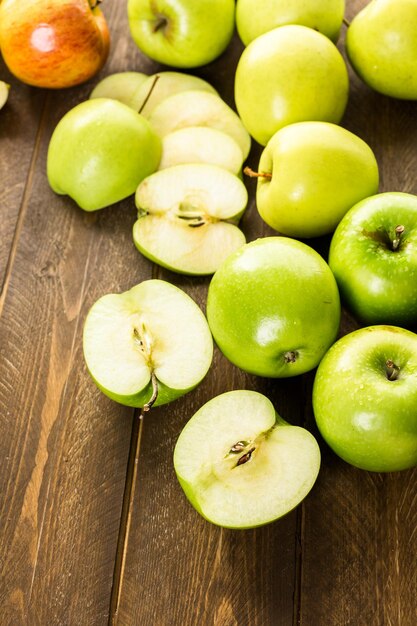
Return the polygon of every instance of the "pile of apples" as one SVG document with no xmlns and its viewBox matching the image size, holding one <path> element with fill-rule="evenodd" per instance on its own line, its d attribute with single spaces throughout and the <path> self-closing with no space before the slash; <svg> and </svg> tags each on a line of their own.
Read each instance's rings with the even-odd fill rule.
<svg viewBox="0 0 417 626">
<path fill-rule="evenodd" d="M 99 388 L 113 400 L 144 410 L 172 401 L 194 388 L 204 378 L 212 363 L 213 341 L 233 364 L 255 375 L 274 378 L 299 375 L 317 368 L 312 401 L 317 425 L 325 441 L 346 461 L 368 471 L 396 471 L 417 465 L 417 336 L 409 330 L 417 320 L 417 196 L 398 192 L 378 194 L 378 166 L 371 148 L 360 138 L 339 126 L 347 103 L 349 86 L 346 64 L 336 45 L 344 14 L 344 0 L 309 1 L 245 0 L 225 1 L 178 2 L 178 14 L 157 1 L 128 0 L 128 13 L 132 37 L 145 55 L 177 68 L 192 68 L 210 62 L 228 47 L 235 24 L 246 47 L 239 61 L 235 78 L 236 115 L 207 81 L 172 70 L 149 76 L 134 71 L 108 76 L 95 87 L 89 100 L 78 105 L 59 122 L 50 141 L 47 167 L 48 179 L 54 192 L 70 195 L 84 211 L 99 210 L 134 194 L 139 216 L 133 230 L 134 245 L 148 258 L 171 270 L 188 274 L 214 274 L 208 289 L 206 318 L 189 296 L 164 280 L 148 280 L 121 294 L 106 294 L 94 304 L 85 321 L 83 343 L 87 368 Z M 295 507 L 311 490 L 320 469 L 320 449 L 314 437 L 305 429 L 287 424 L 262 394 L 238 389 L 209 400 L 188 422 L 175 445 L 174 467 L 185 493 L 200 514 L 217 525 L 233 528 L 255 527 L 277 519 Z M 413 0 L 372 0 L 347 29 L 347 54 L 356 72 L 375 90 L 393 97 L 417 100 L 417 2 Z M 241 169 L 249 154 L 252 136 L 264 148 L 257 168 L 245 167 L 245 173 L 257 178 L 256 204 L 262 219 L 280 234 L 248 243 L 237 225 L 248 200 Z M 366 326 L 337 340 L 342 303 Z M 298 240 L 332 234 L 328 263 L 306 243 Z M 4 0 L 0 6 L 0 44 L 3 48 L 2 13 L 13 0 Z M 175 21 L 184 27 L 176 36 Z"/>
</svg>

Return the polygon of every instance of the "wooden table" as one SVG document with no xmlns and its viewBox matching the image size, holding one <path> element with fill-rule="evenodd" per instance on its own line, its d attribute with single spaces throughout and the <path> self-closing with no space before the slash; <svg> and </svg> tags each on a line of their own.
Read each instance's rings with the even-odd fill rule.
<svg viewBox="0 0 417 626">
<path fill-rule="evenodd" d="M 209 279 L 184 277 L 167 272 L 141 257 L 132 244 L 131 230 L 136 216 L 133 198 L 92 215 L 83 212 L 68 198 L 56 196 L 47 185 L 45 162 L 49 139 L 59 119 L 76 104 L 86 99 L 99 77 L 77 88 L 53 92 L 20 85 L 1 65 L 1 76 L 12 84 L 10 100 L 0 114 L 1 160 L 0 280 L 2 284 L 0 354 L 0 491 L 1 497 L 0 570 L 0 622 L 2 626 L 94 626 L 114 622 L 122 626 L 292 626 L 414 626 L 417 622 L 416 575 L 417 473 L 413 471 L 382 475 L 360 471 L 342 462 L 320 441 L 323 456 L 322 469 L 313 491 L 295 511 L 275 523 L 253 531 L 226 531 L 204 521 L 188 504 L 176 480 L 172 462 L 173 447 L 184 424 L 206 400 L 229 389 L 252 388 L 268 395 L 281 415 L 294 424 L 304 424 L 317 435 L 311 408 L 312 374 L 288 380 L 266 380 L 249 376 L 235 368 L 217 351 L 209 374 L 198 389 L 167 407 L 153 410 L 143 422 L 137 480 L 128 528 L 127 510 L 133 466 L 133 450 L 138 431 L 138 413 L 110 401 L 97 390 L 85 370 L 80 339 L 85 316 L 92 303 L 104 293 L 123 291 L 150 277 L 161 277 L 183 288 L 204 308 Z M 395 101 L 373 93 L 352 74 L 351 94 L 343 125 L 360 135 L 375 151 L 381 170 L 381 190 L 417 192 L 417 103 Z M 141 57 L 128 32 L 125 2 L 107 1 L 103 7 L 112 32 L 112 54 L 100 76 L 130 68 L 153 73 L 160 67 Z M 233 105 L 233 75 L 242 47 L 237 38 L 222 58 L 195 73 L 211 81 L 228 102 Z M 249 240 L 273 233 L 259 219 L 254 205 L 254 182 L 247 182 L 252 197 L 242 226 Z M 366 1 L 348 1 L 347 18 L 351 18 Z M 247 162 L 256 167 L 261 148 L 255 145 Z M 345 313 L 342 326 L 343 333 L 358 327 Z M 324 252 L 328 242 L 312 242 Z"/>
</svg>

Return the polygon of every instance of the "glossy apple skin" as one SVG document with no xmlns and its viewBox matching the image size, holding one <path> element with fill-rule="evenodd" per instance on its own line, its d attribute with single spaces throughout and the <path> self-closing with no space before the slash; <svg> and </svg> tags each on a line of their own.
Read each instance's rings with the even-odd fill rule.
<svg viewBox="0 0 417 626">
<path fill-rule="evenodd" d="M 88 0 L 11 0 L 3 0 L 0 4 L 0 46 L 4 60 L 9 69 L 18 79 L 33 86 L 57 89 L 77 85 L 86 81 L 98 72 L 107 60 L 110 44 L 110 36 L 106 21 L 99 8 L 91 8 Z"/>
<path fill-rule="evenodd" d="M 346 39 L 346 48 L 349 59 L 357 74 L 373 89 L 385 95 L 400 99 L 417 99 L 417 0 L 373 0 L 354 18 L 347 32 Z"/>
<path fill-rule="evenodd" d="M 157 169 L 161 154 L 161 141 L 145 118 L 126 105 L 113 99 L 98 98 L 83 102 L 72 109 L 60 120 L 52 135 L 48 150 L 47 161 L 47 173 L 49 184 L 56 193 L 70 195 L 83 210 L 92 211 L 106 207 L 133 194 L 141 181 Z"/>
<path fill-rule="evenodd" d="M 330 269 L 321 256 L 306 244 L 284 237 L 270 237 L 257 240 L 245 245 L 230 256 L 216 272 L 209 286 L 207 306 L 207 315 L 211 331 L 219 348 L 230 361 L 247 372 L 266 377 L 286 377 L 298 375 L 313 369 L 336 338 L 340 320 L 340 302 L 336 282 Z"/>
<path fill-rule="evenodd" d="M 345 213 L 360 200 L 377 192 L 379 180 L 378 167 L 375 157 L 370 147 L 359 137 L 339 126 L 324 122 L 302 122 L 282 128 L 273 136 L 262 153 L 258 169 L 259 173 L 271 173 L 273 178 L 258 177 L 256 198 L 258 211 L 266 223 L 279 232 L 292 237 L 308 238 L 320 236 L 333 232 Z"/>
<path fill-rule="evenodd" d="M 298 25 L 288 25 L 276 28 L 260 36 L 250 43 L 244 51 L 238 63 L 235 78 L 235 99 L 238 112 L 249 133 L 261 144 L 265 145 L 276 131 L 289 124 L 302 121 L 323 121 L 339 123 L 343 115 L 347 103 L 349 84 L 347 70 L 344 60 L 334 44 L 325 36 L 309 28 Z"/>
<path fill-rule="evenodd" d="M 319 365 L 313 387 L 313 408 L 318 427 L 327 444 L 345 461 L 362 469 L 380 472 L 389 472 L 405 469 L 417 465 L 417 335 L 401 328 L 392 326 L 371 326 L 356 331 L 345 336 L 332 346 Z M 388 380 L 386 362 L 390 358 L 400 370 L 397 380 Z"/>
<path fill-rule="evenodd" d="M 377 194 L 364 200 L 352 208 L 341 221 L 332 238 L 329 255 L 329 263 L 338 283 L 342 299 L 348 308 L 361 320 L 367 324 L 387 323 L 403 326 L 415 325 L 417 321 L 417 196 L 396 192 Z M 404 227 L 397 249 L 393 249 L 394 231 L 399 224 Z"/>
<path fill-rule="evenodd" d="M 172 67 L 185 68 L 197 67 L 211 62 L 225 50 L 233 35 L 235 7 L 234 0 L 200 0 L 192 2 L 188 0 L 128 0 L 128 17 L 132 38 L 141 51 L 154 60 Z"/>
<path fill-rule="evenodd" d="M 251 41 L 260 35 L 282 25 L 293 24 L 302 25 L 317 30 L 335 42 L 338 40 L 345 9 L 345 0 L 339 0 L 297 0 L 238 0 L 236 6 L 236 24 L 239 35 L 244 44 L 248 45 Z"/>
</svg>

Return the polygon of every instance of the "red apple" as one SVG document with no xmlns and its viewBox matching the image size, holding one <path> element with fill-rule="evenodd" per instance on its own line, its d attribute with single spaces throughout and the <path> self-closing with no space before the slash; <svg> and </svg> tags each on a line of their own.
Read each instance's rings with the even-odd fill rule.
<svg viewBox="0 0 417 626">
<path fill-rule="evenodd" d="M 110 36 L 106 21 L 98 5 L 98 0 L 3 0 L 0 4 L 0 47 L 5 62 L 11 72 L 20 80 L 34 86 L 50 88 L 60 88 L 73 86 L 86 81 L 100 70 L 107 58 L 110 44 Z"/>
</svg>

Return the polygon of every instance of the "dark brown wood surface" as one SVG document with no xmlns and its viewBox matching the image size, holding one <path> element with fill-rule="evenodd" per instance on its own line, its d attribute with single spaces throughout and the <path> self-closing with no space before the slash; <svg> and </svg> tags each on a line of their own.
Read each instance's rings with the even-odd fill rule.
<svg viewBox="0 0 417 626">
<path fill-rule="evenodd" d="M 132 198 L 95 214 L 85 214 L 68 198 L 56 196 L 48 186 L 44 165 L 50 136 L 59 119 L 76 104 L 86 99 L 99 78 L 116 71 L 134 69 L 152 73 L 161 67 L 144 58 L 135 47 L 128 30 L 125 2 L 103 2 L 112 35 L 111 57 L 99 76 L 82 86 L 53 93 L 19 84 L 1 64 L 0 76 L 12 84 L 10 100 L 0 114 L 0 280 L 2 287 L 0 302 L 0 626 L 91 626 L 116 623 L 120 626 L 414 626 L 417 622 L 417 580 L 416 547 L 417 505 L 416 470 L 384 475 L 358 471 L 337 458 L 320 439 L 323 464 L 315 489 L 295 511 L 271 525 L 251 531 L 223 530 L 204 521 L 188 504 L 176 480 L 172 463 L 173 447 L 184 424 L 205 401 L 226 390 L 244 388 L 258 390 L 269 396 L 282 416 L 317 433 L 311 407 L 312 374 L 278 382 L 249 376 L 234 367 L 216 350 L 213 367 L 199 388 L 171 405 L 153 410 L 141 423 L 139 460 L 128 524 L 127 505 L 131 491 L 135 445 L 139 427 L 136 412 L 116 404 L 100 394 L 88 376 L 83 361 L 81 343 L 82 326 L 89 307 L 101 294 L 125 290 L 150 276 L 164 278 L 186 290 L 204 310 L 209 279 L 182 277 L 156 267 L 138 254 L 130 237 L 136 209 Z M 391 100 L 372 92 L 351 73 L 351 94 L 343 124 L 371 144 L 380 163 L 381 191 L 417 192 L 417 103 Z M 233 75 L 242 47 L 236 36 L 226 53 L 215 62 L 193 73 L 208 79 L 233 106 Z M 249 180 L 250 203 L 242 224 L 248 240 L 273 233 L 258 217 L 254 202 L 254 182 Z M 364 0 L 347 2 L 348 19 L 366 4 Z M 356 321 L 344 314 L 342 334 L 357 327 Z M 256 167 L 261 148 L 255 145 L 247 162 Z M 312 243 L 325 254 L 327 241 Z"/>
</svg>

